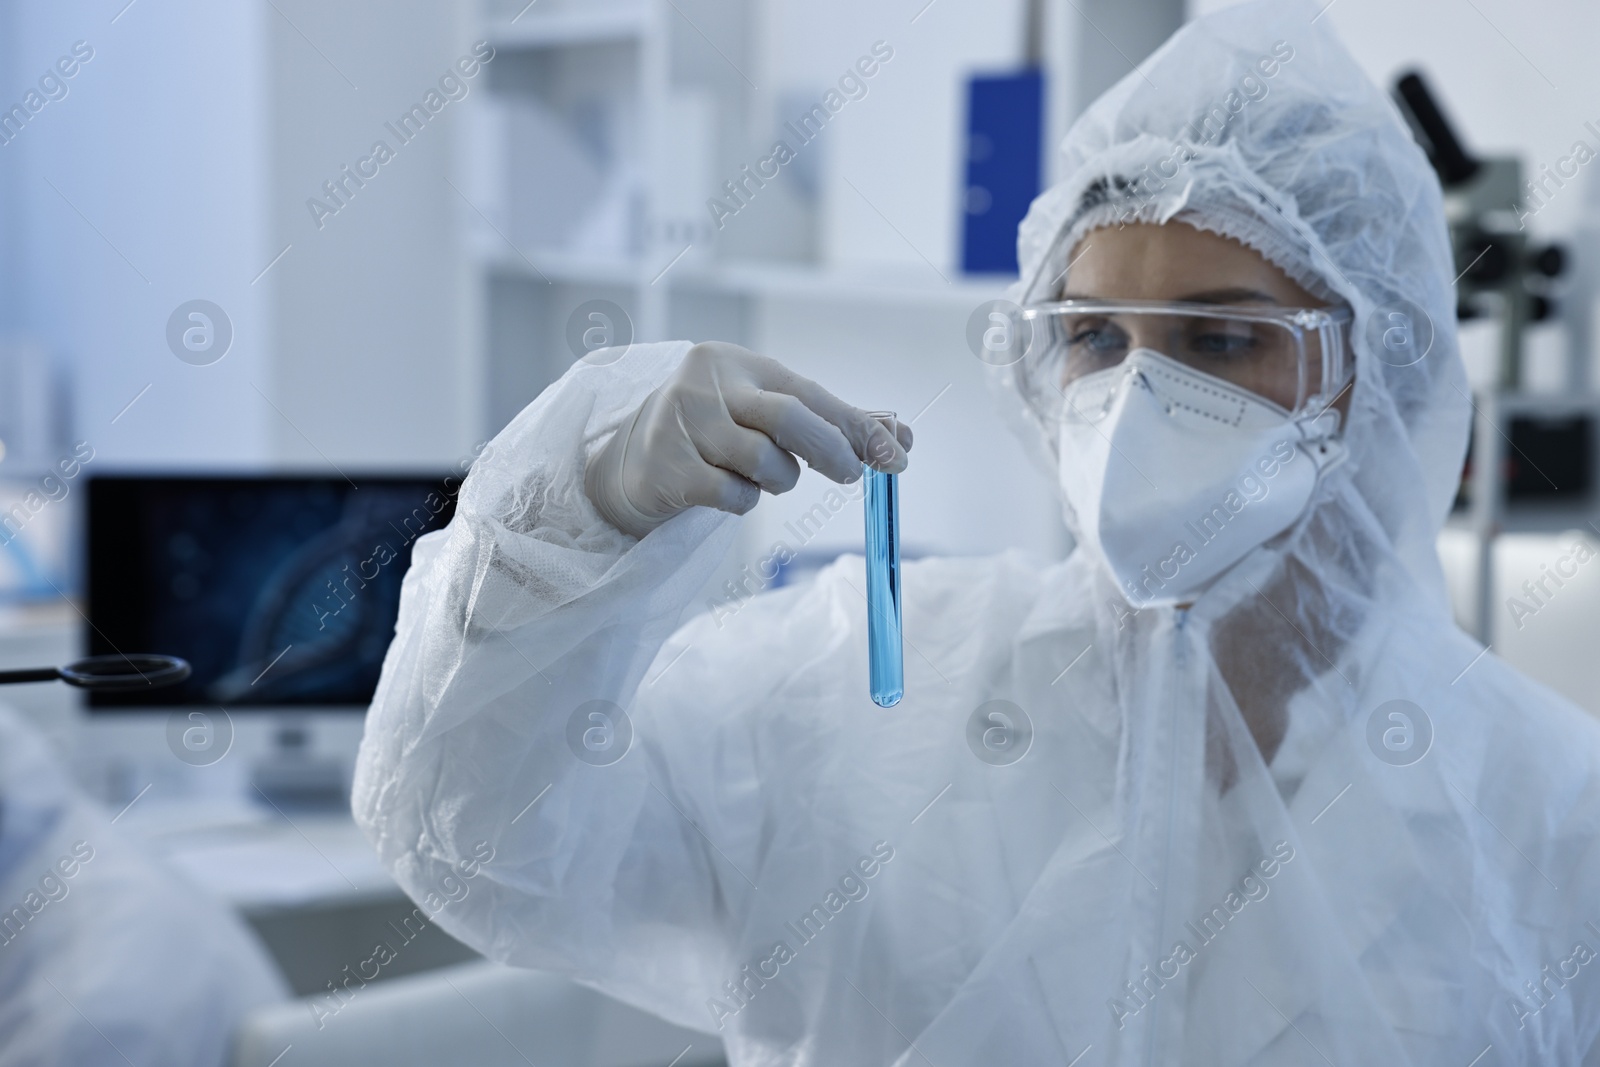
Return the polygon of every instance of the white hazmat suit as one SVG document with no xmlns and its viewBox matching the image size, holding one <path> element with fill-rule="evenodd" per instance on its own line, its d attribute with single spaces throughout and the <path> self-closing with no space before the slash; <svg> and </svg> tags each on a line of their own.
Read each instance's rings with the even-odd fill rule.
<svg viewBox="0 0 1600 1067">
<path fill-rule="evenodd" d="M 732 541 L 738 519 L 695 507 L 635 541 L 604 522 L 582 492 L 585 461 L 681 360 L 688 344 L 637 345 L 612 366 L 577 365 L 515 419 L 468 478 L 453 525 L 420 541 L 357 767 L 355 815 L 405 888 L 420 895 L 484 840 L 497 852 L 471 896 L 439 916 L 445 929 L 497 959 L 564 972 L 681 1024 L 720 1033 L 732 1064 L 1422 1065 L 1600 1063 L 1600 729 L 1583 713 L 1487 654 L 1453 625 L 1435 547 L 1464 456 L 1470 404 L 1454 333 L 1453 272 L 1437 182 L 1398 115 L 1305 4 L 1246 4 L 1191 23 L 1077 120 L 1064 145 L 1070 178 L 1037 200 L 1019 236 L 1024 279 L 1057 276 L 1058 241 L 1096 180 L 1162 172 L 1136 190 L 1138 218 L 1161 222 L 1204 200 L 1214 226 L 1283 264 L 1310 263 L 1320 276 L 1297 279 L 1352 306 L 1355 377 L 1345 435 L 1350 457 L 1324 477 L 1301 519 L 1218 580 L 1190 608 L 1129 608 L 1090 551 L 1044 566 L 1019 556 L 913 562 L 904 569 L 905 701 L 886 712 L 868 700 L 862 559 L 848 555 L 806 584 L 754 597 L 733 618 L 679 620 Z M 1401 298 L 1433 320 L 1432 349 L 1407 367 L 1384 362 L 1361 325 Z M 631 748 L 613 763 L 595 757 L 587 729 L 605 745 L 631 728 Z"/>
</svg>

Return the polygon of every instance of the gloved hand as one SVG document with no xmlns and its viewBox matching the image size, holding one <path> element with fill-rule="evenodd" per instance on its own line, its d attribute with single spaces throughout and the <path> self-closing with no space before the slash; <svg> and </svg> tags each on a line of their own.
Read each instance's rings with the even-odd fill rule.
<svg viewBox="0 0 1600 1067">
<path fill-rule="evenodd" d="M 586 466 L 585 491 L 600 513 L 622 531 L 640 538 L 679 512 L 697 504 L 742 515 L 756 505 L 762 489 L 775 494 L 792 490 L 800 476 L 799 458 L 837 483 L 851 483 L 861 476 L 861 463 L 895 474 L 905 469 L 912 435 L 902 423 L 892 433 L 884 424 L 774 360 L 725 342 L 695 344 L 672 377 L 651 394 Z"/>
</svg>

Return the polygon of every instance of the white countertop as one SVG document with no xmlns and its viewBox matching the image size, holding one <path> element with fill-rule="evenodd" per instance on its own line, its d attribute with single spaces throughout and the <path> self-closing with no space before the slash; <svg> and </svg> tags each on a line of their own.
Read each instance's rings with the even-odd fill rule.
<svg viewBox="0 0 1600 1067">
<path fill-rule="evenodd" d="M 343 904 L 400 896 L 400 890 L 379 863 L 376 854 L 346 812 L 277 812 L 266 806 L 244 803 L 140 800 L 117 817 L 117 824 L 145 838 L 167 863 L 201 887 L 245 911 Z"/>
</svg>

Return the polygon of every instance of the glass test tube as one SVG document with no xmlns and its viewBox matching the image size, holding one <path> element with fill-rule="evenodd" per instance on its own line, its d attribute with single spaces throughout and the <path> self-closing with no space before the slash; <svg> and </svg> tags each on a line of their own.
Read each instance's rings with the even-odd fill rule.
<svg viewBox="0 0 1600 1067">
<path fill-rule="evenodd" d="M 903 697 L 903 663 L 897 475 L 879 471 L 863 463 L 865 528 L 866 578 L 867 585 L 870 692 L 873 702 L 884 708 L 895 706 Z M 892 434 L 897 432 L 897 420 L 894 412 L 871 412 L 871 416 L 884 422 Z"/>
</svg>

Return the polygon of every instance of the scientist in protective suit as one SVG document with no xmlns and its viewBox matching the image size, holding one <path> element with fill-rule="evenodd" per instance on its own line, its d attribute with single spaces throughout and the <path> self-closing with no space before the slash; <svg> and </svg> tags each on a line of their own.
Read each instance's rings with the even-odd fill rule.
<svg viewBox="0 0 1600 1067">
<path fill-rule="evenodd" d="M 636 345 L 608 367 L 579 363 L 513 421 L 467 482 L 452 526 L 420 541 L 357 767 L 354 813 L 403 886 L 419 895 L 483 840 L 497 850 L 479 889 L 438 919 L 451 933 L 501 961 L 561 971 L 676 1022 L 720 1035 L 732 1064 L 1441 1064 L 1600 1064 L 1600 727 L 1481 648 L 1453 625 L 1435 544 L 1462 470 L 1471 404 L 1454 328 L 1451 255 L 1437 181 L 1399 116 L 1305 3 L 1247 3 L 1189 24 L 1081 116 L 1063 144 L 1066 179 L 1037 199 L 1019 233 L 1026 354 L 995 371 L 1024 431 L 1054 466 L 1077 549 L 1050 566 L 1017 556 L 915 562 L 905 568 L 906 699 L 890 712 L 869 704 L 861 559 L 846 556 L 809 582 L 752 598 L 733 619 L 680 618 L 732 543 L 739 513 L 794 484 L 801 460 L 843 483 L 871 464 L 900 470 L 909 441 L 774 362 L 729 345 Z"/>
</svg>

